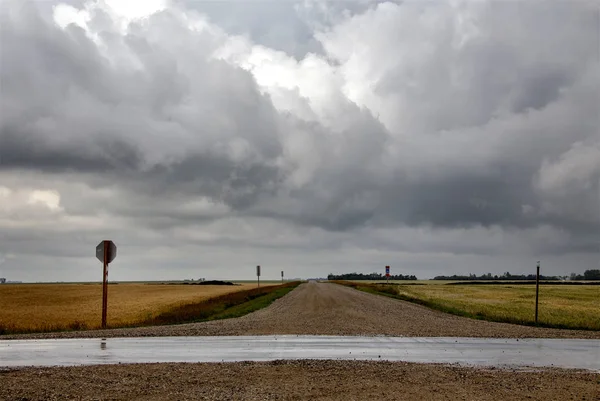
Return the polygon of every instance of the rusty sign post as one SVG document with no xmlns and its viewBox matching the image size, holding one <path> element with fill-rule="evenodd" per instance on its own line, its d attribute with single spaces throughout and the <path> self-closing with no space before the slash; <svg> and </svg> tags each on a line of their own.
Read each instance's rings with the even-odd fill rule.
<svg viewBox="0 0 600 401">
<path fill-rule="evenodd" d="M 256 268 L 257 280 L 257 285 L 259 288 L 260 284 L 260 266 L 259 264 Z"/>
<path fill-rule="evenodd" d="M 115 258 L 117 253 L 116 246 L 112 241 L 108 240 L 104 240 L 99 243 L 96 248 L 96 256 L 103 264 L 103 284 L 102 307 L 102 328 L 106 328 L 107 323 L 107 302 L 108 280 L 108 264 L 112 262 Z"/>
<path fill-rule="evenodd" d="M 284 271 L 281 271 L 282 284 L 284 281 Z"/>
</svg>

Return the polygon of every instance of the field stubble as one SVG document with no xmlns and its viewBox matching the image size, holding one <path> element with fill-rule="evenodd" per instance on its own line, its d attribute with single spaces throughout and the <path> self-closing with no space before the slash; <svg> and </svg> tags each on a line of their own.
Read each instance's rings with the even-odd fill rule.
<svg viewBox="0 0 600 401">
<path fill-rule="evenodd" d="M 344 284 L 370 292 L 380 293 L 427 306 L 437 310 L 462 316 L 492 321 L 528 325 L 535 325 L 535 284 L 485 284 L 450 285 L 446 284 L 415 285 L 396 283 L 391 285 L 354 282 L 344 282 Z M 539 291 L 539 307 L 538 326 L 586 330 L 600 330 L 600 285 L 560 285 L 544 284 Z"/>
<path fill-rule="evenodd" d="M 0 331 L 19 333 L 93 329 L 100 327 L 101 313 L 102 285 L 94 283 L 87 284 L 25 284 L 0 286 L 0 298 L 3 306 L 0 310 Z M 122 284 L 109 284 L 108 323 L 109 327 L 127 327 L 149 321 L 187 304 L 191 304 L 230 293 L 256 288 L 256 284 L 243 284 L 232 286 L 157 284 Z M 261 288 L 274 285 L 261 283 Z"/>
</svg>

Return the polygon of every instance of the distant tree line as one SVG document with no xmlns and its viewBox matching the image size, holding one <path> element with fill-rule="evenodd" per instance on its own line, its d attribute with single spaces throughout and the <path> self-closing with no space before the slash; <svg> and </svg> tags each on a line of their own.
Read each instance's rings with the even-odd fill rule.
<svg viewBox="0 0 600 401">
<path fill-rule="evenodd" d="M 578 280 L 593 281 L 600 280 L 600 269 L 593 269 L 591 270 L 586 270 L 583 275 L 579 274 L 573 273 L 569 276 L 570 280 Z"/>
<path fill-rule="evenodd" d="M 347 273 L 338 275 L 330 274 L 327 276 L 328 280 L 385 280 L 386 278 L 384 274 L 378 273 L 362 274 L 364 273 Z M 417 280 L 417 277 L 413 275 L 404 275 L 401 274 L 397 275 L 390 275 L 389 278 L 391 280 Z"/>
<path fill-rule="evenodd" d="M 438 276 L 434 277 L 434 280 L 450 280 L 454 281 L 458 280 L 462 281 L 475 280 L 479 281 L 492 280 L 536 280 L 536 274 L 522 275 L 514 275 L 509 272 L 506 272 L 502 275 L 493 275 L 490 273 L 483 274 L 479 276 L 475 274 L 464 275 Z M 557 276 L 546 276 L 540 275 L 540 280 L 560 280 L 561 278 Z"/>
<path fill-rule="evenodd" d="M 479 276 L 472 274 L 466 275 L 438 276 L 434 277 L 434 280 L 467 281 L 472 280 L 482 281 L 489 280 L 536 280 L 536 274 L 520 275 L 514 275 L 506 272 L 502 275 L 493 275 L 490 273 L 483 274 Z M 569 278 L 571 280 L 585 280 L 589 281 L 596 280 L 600 280 L 600 270 L 586 270 L 583 275 L 573 273 L 569 276 L 548 276 L 540 275 L 540 280 L 561 280 Z"/>
</svg>

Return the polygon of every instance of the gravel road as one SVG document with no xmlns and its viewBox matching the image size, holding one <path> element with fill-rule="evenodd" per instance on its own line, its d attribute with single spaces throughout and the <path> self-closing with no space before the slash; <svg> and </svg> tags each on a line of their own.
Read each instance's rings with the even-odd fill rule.
<svg viewBox="0 0 600 401">
<path fill-rule="evenodd" d="M 301 361 L 247 362 L 243 363 L 123 365 L 40 369 L 32 368 L 10 371 L 0 371 L 0 400 L 185 400 L 189 399 L 236 400 L 438 400 L 460 399 L 465 400 L 600 400 L 600 374 L 552 369 L 539 372 L 517 372 L 449 366 L 383 362 L 335 361 Z"/>
<path fill-rule="evenodd" d="M 310 282 L 302 285 L 266 308 L 240 318 L 200 323 L 179 325 L 77 332 L 51 333 L 0 337 L 0 339 L 21 338 L 131 337 L 146 336 L 262 335 L 273 334 L 377 335 L 402 336 L 425 336 L 429 337 L 446 336 L 512 338 L 600 338 L 600 332 L 551 329 L 539 328 L 482 321 L 455 316 L 432 310 L 422 306 L 381 296 L 365 293 L 354 289 L 333 284 Z"/>
</svg>

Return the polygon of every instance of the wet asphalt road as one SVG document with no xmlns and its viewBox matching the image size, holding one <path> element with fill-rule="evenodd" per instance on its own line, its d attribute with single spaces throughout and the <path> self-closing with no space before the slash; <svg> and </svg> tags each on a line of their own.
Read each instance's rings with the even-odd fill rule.
<svg viewBox="0 0 600 401">
<path fill-rule="evenodd" d="M 456 363 L 467 366 L 522 367 L 554 367 L 583 369 L 600 372 L 600 340 L 556 339 L 511 339 L 440 337 L 435 338 L 411 337 L 321 336 L 293 335 L 273 336 L 264 336 L 166 337 L 138 338 L 23 340 L 0 341 L 0 367 L 32 366 L 67 366 L 132 363 L 179 362 L 213 362 L 264 361 L 288 359 L 381 360 L 432 363 Z"/>
</svg>

